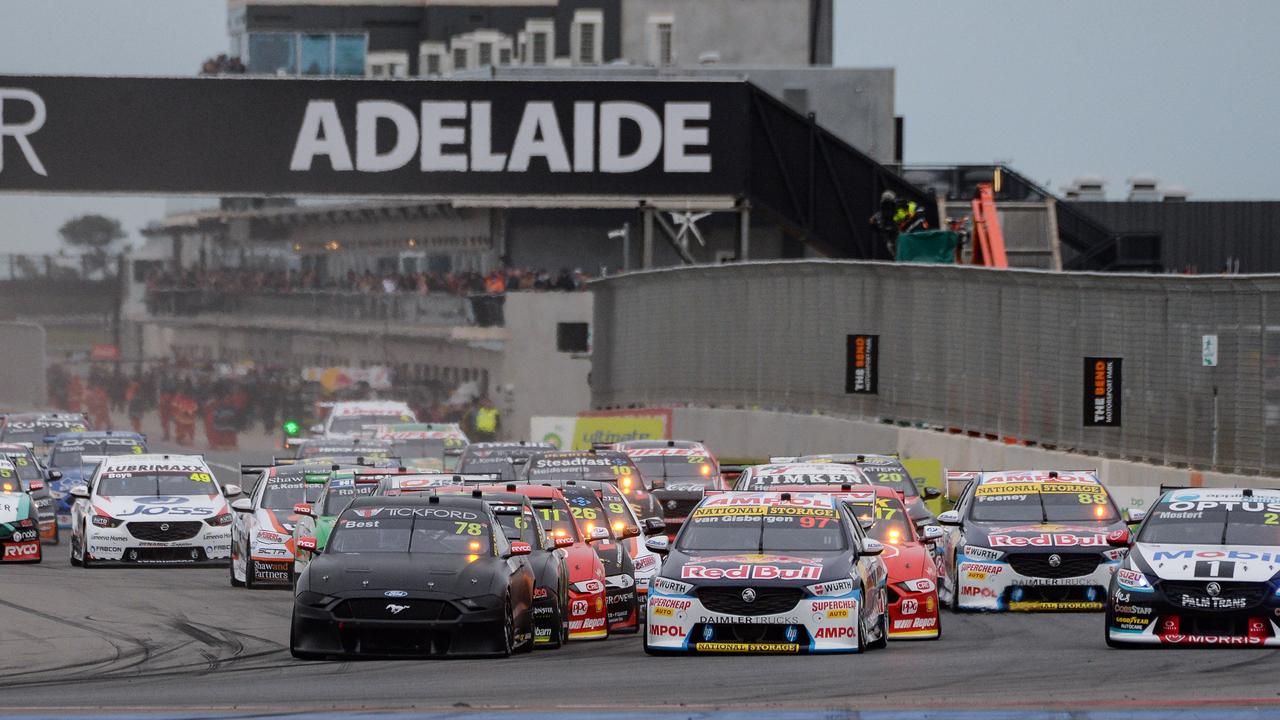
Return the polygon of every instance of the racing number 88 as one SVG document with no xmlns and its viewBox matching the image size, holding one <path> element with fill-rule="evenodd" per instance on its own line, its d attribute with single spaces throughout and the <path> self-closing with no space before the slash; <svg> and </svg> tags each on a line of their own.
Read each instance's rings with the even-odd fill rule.
<svg viewBox="0 0 1280 720">
<path fill-rule="evenodd" d="M 1079 504 L 1095 504 L 1102 505 L 1107 503 L 1106 494 L 1101 494 L 1079 493 L 1077 496 Z"/>
</svg>

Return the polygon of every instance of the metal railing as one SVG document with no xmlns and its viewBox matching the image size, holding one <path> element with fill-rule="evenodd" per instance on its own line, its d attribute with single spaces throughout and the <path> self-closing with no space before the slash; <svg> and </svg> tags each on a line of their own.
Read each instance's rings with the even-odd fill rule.
<svg viewBox="0 0 1280 720">
<path fill-rule="evenodd" d="M 146 293 L 147 312 L 154 316 L 193 316 L 210 313 L 255 317 L 314 318 L 387 322 L 432 326 L 486 325 L 503 325 L 503 297 L 489 295 L 461 296 L 445 293 L 418 294 L 414 293 L 374 293 L 337 291 L 245 292 L 199 289 L 153 289 Z"/>
<path fill-rule="evenodd" d="M 917 424 L 1135 460 L 1244 473 L 1280 474 L 1280 291 L 1280 276 L 1207 277 L 1066 273 L 832 261 L 801 261 L 700 267 L 636 273 L 595 282 L 592 395 L 596 408 L 680 405 L 776 409 Z M 1084 357 L 1123 357 L 1122 427 L 1084 427 Z M 879 334 L 879 391 L 877 395 L 846 394 L 846 337 L 851 334 Z M 1203 336 L 1218 336 L 1218 366 L 1203 365 Z"/>
</svg>

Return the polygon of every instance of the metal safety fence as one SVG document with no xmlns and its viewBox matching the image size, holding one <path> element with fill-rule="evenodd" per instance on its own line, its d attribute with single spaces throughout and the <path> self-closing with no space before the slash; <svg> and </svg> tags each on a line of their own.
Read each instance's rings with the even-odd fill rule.
<svg viewBox="0 0 1280 720">
<path fill-rule="evenodd" d="M 244 292 L 198 289 L 156 289 L 147 291 L 145 302 L 150 315 L 157 316 L 191 316 L 204 313 L 239 314 L 254 317 L 281 317 L 392 322 L 430 326 L 503 325 L 502 297 L 489 295 L 463 296 L 441 293 L 421 295 L 412 293 L 371 293 L 338 291 Z"/>
<path fill-rule="evenodd" d="M 1240 473 L 1280 474 L 1280 365 L 1280 276 L 1206 277 L 1067 273 L 834 261 L 797 261 L 685 268 L 628 274 L 595 282 L 592 399 L 597 408 L 678 405 L 755 408 L 824 413 L 922 425 L 1116 457 Z M 1086 358 L 1119 358 L 1122 382 L 1115 384 L 1119 426 L 1086 426 L 1086 394 L 1096 387 L 1084 369 Z M 846 392 L 852 335 L 875 335 L 875 394 Z"/>
</svg>

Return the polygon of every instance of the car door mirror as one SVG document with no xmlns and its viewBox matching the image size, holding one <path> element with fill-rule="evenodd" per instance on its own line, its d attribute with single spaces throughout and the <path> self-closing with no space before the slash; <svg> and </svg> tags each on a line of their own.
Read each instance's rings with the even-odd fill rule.
<svg viewBox="0 0 1280 720">
<path fill-rule="evenodd" d="M 922 538 L 925 543 L 936 543 L 945 537 L 946 532 L 941 526 L 929 524 L 923 527 Z"/>
<path fill-rule="evenodd" d="M 669 552 L 670 546 L 670 540 L 664 535 L 648 538 L 645 542 L 645 547 L 651 552 L 661 555 L 665 555 Z"/>
<path fill-rule="evenodd" d="M 663 519 L 656 517 L 646 518 L 641 522 L 644 535 L 656 535 L 664 532 L 667 526 Z"/>
<path fill-rule="evenodd" d="M 552 539 L 552 543 L 555 548 L 561 549 L 571 547 L 575 542 L 572 537 L 559 536 Z"/>
<path fill-rule="evenodd" d="M 878 541 L 873 539 L 868 538 L 863 540 L 863 545 L 862 554 L 869 556 L 879 556 L 884 550 L 884 545 Z"/>
<path fill-rule="evenodd" d="M 295 514 L 310 517 L 314 517 L 314 513 L 311 504 L 307 503 L 297 503 L 293 509 Z"/>
<path fill-rule="evenodd" d="M 923 497 L 927 500 L 932 500 L 941 497 L 942 493 L 940 489 L 933 487 L 925 487 L 923 490 Z"/>
<path fill-rule="evenodd" d="M 310 432 L 317 435 L 324 433 L 324 426 L 321 424 L 317 424 L 310 427 Z"/>
<path fill-rule="evenodd" d="M 861 527 L 864 531 L 869 531 L 875 526 L 875 518 L 867 514 L 866 516 L 860 516 L 858 520 Z"/>
<path fill-rule="evenodd" d="M 227 484 L 223 486 L 223 492 L 225 496 L 232 497 L 242 494 L 243 491 L 241 486 L 236 484 Z"/>
<path fill-rule="evenodd" d="M 590 529 L 587 542 L 596 542 L 610 539 L 610 533 L 605 527 L 597 526 Z"/>
<path fill-rule="evenodd" d="M 1131 544 L 1131 532 L 1126 528 L 1117 530 L 1110 532 L 1107 536 L 1107 542 L 1109 546 L 1117 548 L 1128 548 Z"/>
<path fill-rule="evenodd" d="M 318 543 L 316 538 L 312 536 L 303 536 L 297 540 L 296 545 L 299 550 L 305 551 L 311 553 L 317 552 Z"/>
<path fill-rule="evenodd" d="M 50 481 L 57 481 L 63 479 L 63 473 L 59 470 L 54 469 L 47 472 L 47 476 Z"/>
<path fill-rule="evenodd" d="M 666 484 L 665 478 L 660 477 L 656 477 L 651 480 L 649 485 L 650 489 L 656 490 L 665 488 Z"/>
<path fill-rule="evenodd" d="M 642 533 L 640 527 L 633 525 L 623 525 L 620 523 L 614 526 L 615 532 L 620 540 L 634 538 L 640 536 Z"/>
<path fill-rule="evenodd" d="M 1125 511 L 1126 520 L 1127 524 L 1134 525 L 1140 524 L 1145 519 L 1146 511 L 1142 509 L 1130 508 Z"/>
<path fill-rule="evenodd" d="M 249 498 L 239 498 L 231 503 L 232 510 L 243 513 L 252 512 L 253 509 L 252 502 Z"/>
<path fill-rule="evenodd" d="M 529 543 L 521 541 L 511 541 L 508 557 L 521 556 L 526 556 L 532 554 L 532 547 Z"/>
<path fill-rule="evenodd" d="M 948 526 L 957 526 L 961 524 L 960 512 L 953 510 L 939 514 L 936 521 L 941 525 Z"/>
<path fill-rule="evenodd" d="M 69 495 L 76 498 L 87 499 L 90 497 L 90 489 L 85 485 L 76 485 L 68 491 Z"/>
</svg>

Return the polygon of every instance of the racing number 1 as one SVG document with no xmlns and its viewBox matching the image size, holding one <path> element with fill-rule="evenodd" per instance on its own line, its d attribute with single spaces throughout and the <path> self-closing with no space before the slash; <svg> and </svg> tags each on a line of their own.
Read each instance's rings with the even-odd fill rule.
<svg viewBox="0 0 1280 720">
<path fill-rule="evenodd" d="M 1197 578 L 1203 577 L 1212 578 L 1230 578 L 1234 576 L 1234 566 L 1236 563 L 1232 561 L 1224 561 L 1215 560 L 1211 561 L 1196 561 L 1194 573 Z"/>
</svg>

